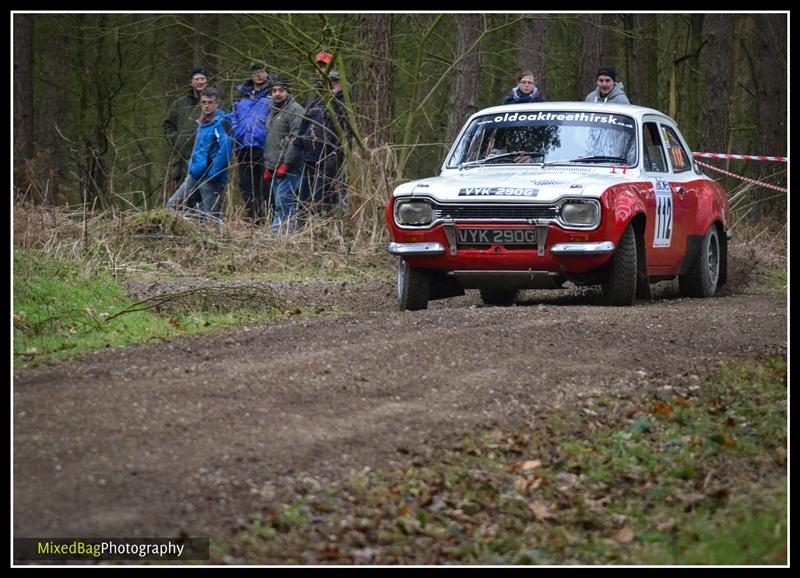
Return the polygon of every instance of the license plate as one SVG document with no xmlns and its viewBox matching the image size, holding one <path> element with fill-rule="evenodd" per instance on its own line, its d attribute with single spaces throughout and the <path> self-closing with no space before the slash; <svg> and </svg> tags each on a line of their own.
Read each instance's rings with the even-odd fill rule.
<svg viewBox="0 0 800 578">
<path fill-rule="evenodd" d="M 515 228 L 503 229 L 464 228 L 456 229 L 458 245 L 492 245 L 496 244 L 505 245 L 536 245 L 536 229 L 530 229 Z"/>
</svg>

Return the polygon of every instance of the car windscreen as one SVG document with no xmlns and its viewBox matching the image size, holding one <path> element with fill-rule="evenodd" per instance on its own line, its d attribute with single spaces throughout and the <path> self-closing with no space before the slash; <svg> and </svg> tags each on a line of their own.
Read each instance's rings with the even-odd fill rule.
<svg viewBox="0 0 800 578">
<path fill-rule="evenodd" d="M 466 168 L 488 164 L 534 163 L 539 164 L 615 164 L 636 165 L 637 155 L 635 121 L 630 117 L 612 113 L 552 111 L 508 112 L 491 115 L 486 115 L 473 119 L 461 137 L 448 161 L 447 168 Z"/>
</svg>

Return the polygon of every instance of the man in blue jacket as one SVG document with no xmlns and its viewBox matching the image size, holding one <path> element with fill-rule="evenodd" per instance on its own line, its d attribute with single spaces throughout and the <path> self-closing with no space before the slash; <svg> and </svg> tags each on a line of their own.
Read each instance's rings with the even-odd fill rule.
<svg viewBox="0 0 800 578">
<path fill-rule="evenodd" d="M 270 95 L 270 78 L 264 66 L 255 62 L 251 67 L 251 79 L 236 87 L 241 96 L 233 108 L 233 127 L 239 179 L 239 186 L 245 205 L 246 217 L 253 222 L 258 222 L 265 217 L 271 204 L 268 199 L 266 210 L 264 206 L 264 200 L 262 175 L 264 170 L 263 158 L 266 135 L 266 123 L 269 116 L 272 102 Z"/>
<path fill-rule="evenodd" d="M 221 194 L 227 183 L 229 162 L 232 146 L 232 127 L 230 115 L 220 108 L 218 102 L 219 96 L 216 88 L 208 87 L 200 94 L 200 105 L 202 113 L 199 119 L 195 142 L 189 164 L 187 177 L 167 202 L 167 208 L 175 208 L 179 205 L 183 205 L 196 189 L 201 193 L 201 211 L 207 216 L 221 219 Z"/>
</svg>

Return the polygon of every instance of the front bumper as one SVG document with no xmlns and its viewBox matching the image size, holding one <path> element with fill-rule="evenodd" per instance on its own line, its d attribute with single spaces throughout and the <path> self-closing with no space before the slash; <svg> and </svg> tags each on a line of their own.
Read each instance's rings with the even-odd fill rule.
<svg viewBox="0 0 800 578">
<path fill-rule="evenodd" d="M 444 271 L 492 270 L 497 271 L 545 271 L 561 275 L 579 274 L 591 271 L 603 265 L 613 253 L 617 245 L 608 238 L 609 232 L 602 229 L 586 232 L 565 230 L 553 225 L 528 225 L 536 230 L 536 243 L 530 247 L 518 247 L 495 244 L 486 247 L 460 246 L 456 239 L 457 228 L 448 222 L 428 230 L 411 230 L 393 229 L 393 241 L 388 246 L 389 253 L 405 260 L 413 267 Z M 491 228 L 518 228 L 518 226 L 502 224 Z"/>
<path fill-rule="evenodd" d="M 404 243 L 390 242 L 388 246 L 388 252 L 393 255 L 404 256 L 439 255 L 445 254 L 445 248 L 441 243 L 433 242 L 411 243 Z"/>
<path fill-rule="evenodd" d="M 615 244 L 611 241 L 604 241 L 600 242 L 560 243 L 550 247 L 551 254 L 556 255 L 603 255 L 613 253 L 615 249 Z"/>
</svg>

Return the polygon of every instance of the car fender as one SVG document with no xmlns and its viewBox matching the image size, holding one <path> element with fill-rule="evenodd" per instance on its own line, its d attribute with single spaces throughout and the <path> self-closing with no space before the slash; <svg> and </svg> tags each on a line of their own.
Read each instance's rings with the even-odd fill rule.
<svg viewBox="0 0 800 578">
<path fill-rule="evenodd" d="M 729 208 L 726 194 L 720 185 L 712 181 L 700 180 L 693 184 L 697 195 L 697 209 L 693 219 L 691 219 L 688 234 L 704 236 L 711 224 L 720 221 L 723 232 L 729 229 Z"/>
<path fill-rule="evenodd" d="M 647 214 L 644 201 L 638 192 L 638 188 L 635 183 L 621 183 L 605 189 L 600 198 L 603 213 L 602 226 L 605 238 L 613 239 L 617 245 L 626 227 L 638 214 Z"/>
</svg>

